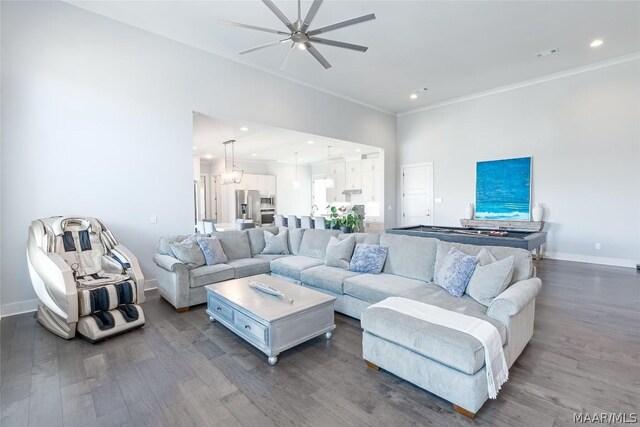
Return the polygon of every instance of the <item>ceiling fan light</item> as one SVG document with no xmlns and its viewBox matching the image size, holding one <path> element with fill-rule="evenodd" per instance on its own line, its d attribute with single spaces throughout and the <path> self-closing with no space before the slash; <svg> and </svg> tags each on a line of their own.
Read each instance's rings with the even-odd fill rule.
<svg viewBox="0 0 640 427">
<path fill-rule="evenodd" d="M 306 50 L 307 48 L 305 43 L 297 43 L 297 47 L 301 50 Z"/>
</svg>

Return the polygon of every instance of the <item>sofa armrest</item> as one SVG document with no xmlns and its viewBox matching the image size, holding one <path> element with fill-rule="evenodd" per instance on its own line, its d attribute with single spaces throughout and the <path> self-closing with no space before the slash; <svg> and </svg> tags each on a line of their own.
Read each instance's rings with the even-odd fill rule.
<svg viewBox="0 0 640 427">
<path fill-rule="evenodd" d="M 156 264 L 157 265 L 167 271 L 172 272 L 188 272 L 187 266 L 179 260 L 167 255 L 155 254 L 153 259 Z"/>
<path fill-rule="evenodd" d="M 490 304 L 486 313 L 490 317 L 499 320 L 505 323 L 512 317 L 517 315 L 535 299 L 542 286 L 542 281 L 538 278 L 535 277 L 517 282 L 509 287 L 495 298 Z"/>
<path fill-rule="evenodd" d="M 155 254 L 153 260 L 158 267 L 156 277 L 158 285 L 158 291 L 160 295 L 177 309 L 188 307 L 189 305 L 190 283 L 189 270 L 185 264 L 175 258 L 165 255 Z"/>
</svg>

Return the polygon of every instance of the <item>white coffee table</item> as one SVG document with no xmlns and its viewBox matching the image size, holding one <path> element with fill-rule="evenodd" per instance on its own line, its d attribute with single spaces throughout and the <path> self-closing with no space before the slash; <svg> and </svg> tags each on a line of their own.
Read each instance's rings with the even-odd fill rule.
<svg viewBox="0 0 640 427">
<path fill-rule="evenodd" d="M 327 340 L 331 339 L 334 328 L 334 302 L 336 298 L 286 281 L 263 274 L 206 286 L 207 294 L 207 311 L 211 321 L 217 321 L 266 354 L 270 365 L 275 365 L 281 352 L 323 334 Z M 250 281 L 266 283 L 282 292 L 289 298 L 294 299 L 292 303 L 280 297 L 267 294 L 249 286 Z"/>
</svg>

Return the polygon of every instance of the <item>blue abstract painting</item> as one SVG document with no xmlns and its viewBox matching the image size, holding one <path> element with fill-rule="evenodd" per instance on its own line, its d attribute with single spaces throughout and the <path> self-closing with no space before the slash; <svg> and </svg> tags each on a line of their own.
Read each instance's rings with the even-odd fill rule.
<svg viewBox="0 0 640 427">
<path fill-rule="evenodd" d="M 530 220 L 531 182 L 531 157 L 522 158 L 477 162 L 476 171 L 476 219 L 503 220 Z"/>
</svg>

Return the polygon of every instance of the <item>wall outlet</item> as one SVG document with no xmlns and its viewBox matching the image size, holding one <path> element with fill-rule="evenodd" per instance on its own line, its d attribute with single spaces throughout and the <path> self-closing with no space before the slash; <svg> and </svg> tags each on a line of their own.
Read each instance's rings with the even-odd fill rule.
<svg viewBox="0 0 640 427">
<path fill-rule="evenodd" d="M 151 215 L 150 218 L 150 223 L 154 224 L 158 222 L 158 218 L 157 215 Z"/>
<path fill-rule="evenodd" d="M 601 243 L 595 243 L 595 248 L 596 250 L 600 250 L 601 248 Z"/>
</svg>

